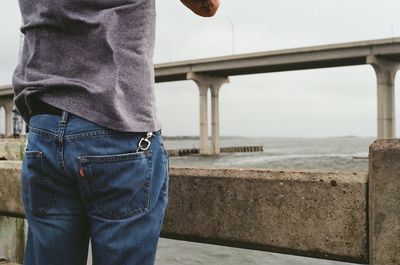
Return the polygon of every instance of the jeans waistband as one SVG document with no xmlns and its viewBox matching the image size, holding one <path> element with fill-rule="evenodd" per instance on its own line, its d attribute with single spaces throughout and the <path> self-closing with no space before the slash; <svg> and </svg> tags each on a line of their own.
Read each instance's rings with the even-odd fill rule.
<svg viewBox="0 0 400 265">
<path fill-rule="evenodd" d="M 148 132 L 124 132 L 107 128 L 82 118 L 69 112 L 62 110 L 60 115 L 36 115 L 31 117 L 29 125 L 30 129 L 34 129 L 35 128 L 45 130 L 55 134 L 59 134 L 63 135 L 65 130 L 65 134 L 74 134 L 86 132 L 101 131 L 107 131 L 111 134 L 128 135 L 139 134 L 144 135 Z M 153 131 L 154 135 L 158 136 L 162 135 L 161 129 L 157 131 Z"/>
</svg>

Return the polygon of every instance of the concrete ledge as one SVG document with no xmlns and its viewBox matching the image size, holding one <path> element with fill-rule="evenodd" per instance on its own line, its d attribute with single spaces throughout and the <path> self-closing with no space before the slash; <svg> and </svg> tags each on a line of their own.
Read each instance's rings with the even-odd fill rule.
<svg viewBox="0 0 400 265">
<path fill-rule="evenodd" d="M 23 155 L 25 148 L 25 141 L 23 138 L 19 139 L 9 138 L 1 138 L 0 141 L 0 159 L 2 160 L 6 160 L 10 161 L 15 160 L 22 160 Z"/>
<path fill-rule="evenodd" d="M 367 175 L 362 173 L 314 172 L 292 172 L 263 170 L 170 168 L 169 202 L 162 233 L 163 237 L 200 242 L 285 253 L 363 263 L 367 262 L 367 227 L 366 223 L 367 191 Z M 24 214 L 20 196 L 20 162 L 0 162 L 0 212 L 20 216 Z"/>
<path fill-rule="evenodd" d="M 17 216 L 23 216 L 24 212 L 21 194 L 21 188 L 20 173 L 21 161 L 1 161 L 0 164 L 0 215 Z"/>
<path fill-rule="evenodd" d="M 377 140 L 370 148 L 369 186 L 369 214 L 370 262 L 374 265 L 396 265 L 400 264 L 400 245 L 399 241 L 400 237 L 400 147 L 400 139 L 394 139 L 390 140 Z"/>
<path fill-rule="evenodd" d="M 164 237 L 271 251 L 363 263 L 367 263 L 367 174 L 352 173 L 318 172 L 293 172 L 261 170 L 173 168 L 170 172 L 170 200 L 162 233 Z"/>
<path fill-rule="evenodd" d="M 10 217 L 0 216 L 0 257 L 5 257 L 7 260 L 7 262 L 23 263 L 23 258 L 25 243 L 25 231 L 24 226 L 25 220 L 21 218 L 16 218 Z M 3 265 L 4 263 L 9 264 L 4 261 L 5 263 L 0 262 L 0 265 Z"/>
</svg>

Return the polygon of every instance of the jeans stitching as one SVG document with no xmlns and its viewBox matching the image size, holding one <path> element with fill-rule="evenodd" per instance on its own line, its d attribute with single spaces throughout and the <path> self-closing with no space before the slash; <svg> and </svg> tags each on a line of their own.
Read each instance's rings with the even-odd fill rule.
<svg viewBox="0 0 400 265">
<path fill-rule="evenodd" d="M 88 155 L 78 156 L 78 160 L 79 159 L 81 163 L 101 163 L 116 162 L 130 160 L 136 160 L 140 158 L 152 156 L 151 155 L 150 149 L 149 151 L 140 152 L 128 153 L 112 155 Z"/>
<path fill-rule="evenodd" d="M 31 177 L 28 181 L 29 189 L 32 189 L 32 181 L 34 181 L 34 178 L 42 178 L 43 182 L 49 190 L 51 192 L 52 190 L 50 181 L 50 177 L 46 172 L 44 165 L 45 165 L 44 160 L 43 153 L 40 151 L 26 151 L 26 157 L 39 160 L 40 164 L 39 168 L 41 172 L 39 173 L 43 174 L 43 175 Z M 56 194 L 51 193 L 49 196 L 45 196 L 46 204 L 46 206 L 42 206 L 35 209 L 31 202 L 31 209 L 30 209 L 34 215 L 41 216 L 45 215 L 48 211 L 54 204 L 57 199 L 57 198 Z"/>
<path fill-rule="evenodd" d="M 92 131 L 74 134 L 66 135 L 65 137 L 65 141 L 71 142 L 81 140 L 90 138 L 94 138 L 103 136 L 112 135 L 118 135 L 114 132 L 113 132 L 106 130 L 94 130 L 96 131 Z"/>
<path fill-rule="evenodd" d="M 26 157 L 41 157 L 42 155 L 42 151 L 35 151 L 25 150 L 24 155 Z"/>
<path fill-rule="evenodd" d="M 150 186 L 151 180 L 152 171 L 151 162 L 151 157 L 146 157 L 148 166 L 148 169 L 146 173 L 147 177 L 146 183 L 144 185 L 146 189 L 145 190 L 145 202 L 146 206 L 138 209 L 133 210 L 129 210 L 124 213 L 118 213 L 120 214 L 113 213 L 109 210 L 99 205 L 96 205 L 96 209 L 97 208 L 109 217 L 112 218 L 124 218 L 131 217 L 137 214 L 148 212 L 149 208 L 150 201 L 151 195 L 151 184 Z"/>
<path fill-rule="evenodd" d="M 145 209 L 144 208 L 144 212 L 148 212 L 150 208 L 151 197 L 152 191 L 152 187 L 151 183 L 153 178 L 153 172 L 152 165 L 153 165 L 152 161 L 152 157 L 151 156 L 147 158 L 148 166 L 148 180 L 146 184 L 144 185 L 148 184 L 146 185 L 148 186 L 146 190 L 147 192 L 147 198 L 146 196 L 147 201 L 146 203 L 147 205 Z"/>
<path fill-rule="evenodd" d="M 29 131 L 32 132 L 36 133 L 36 134 L 50 137 L 56 139 L 60 136 L 59 135 L 55 133 L 42 129 L 31 126 L 29 126 Z"/>
<path fill-rule="evenodd" d="M 142 158 L 147 160 L 147 164 L 146 181 L 144 184 L 145 191 L 144 198 L 144 206 L 134 210 L 128 210 L 123 213 L 114 213 L 108 209 L 102 206 L 97 204 L 93 204 L 93 206 L 108 217 L 114 219 L 119 219 L 124 218 L 131 217 L 137 214 L 148 212 L 150 205 L 151 192 L 152 170 L 152 153 L 150 148 L 148 151 L 137 153 L 129 153 L 113 155 L 107 155 L 79 156 L 78 158 L 82 166 L 86 163 L 101 163 L 116 162 L 133 160 L 137 160 L 138 158 Z M 92 194 L 91 188 L 87 187 L 89 194 Z"/>
</svg>

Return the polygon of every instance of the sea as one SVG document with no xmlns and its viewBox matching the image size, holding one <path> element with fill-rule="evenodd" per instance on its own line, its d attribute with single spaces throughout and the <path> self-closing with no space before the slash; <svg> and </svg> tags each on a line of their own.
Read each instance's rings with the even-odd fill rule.
<svg viewBox="0 0 400 265">
<path fill-rule="evenodd" d="M 369 147 L 375 139 L 371 137 L 346 136 L 346 137 L 312 138 L 253 137 L 221 137 L 221 147 L 246 146 L 263 146 L 263 152 L 247 153 L 229 153 L 216 156 L 200 156 L 170 157 L 170 166 L 190 167 L 225 168 L 265 168 L 277 170 L 309 170 L 357 172 L 368 172 L 368 158 Z M 348 263 L 317 259 L 235 248 L 166 239 L 160 238 L 156 260 L 156 265 L 270 265 L 342 265 L 355 263 Z M 194 138 L 181 138 L 181 139 L 165 137 L 164 144 L 167 149 L 198 148 L 199 140 Z"/>
</svg>

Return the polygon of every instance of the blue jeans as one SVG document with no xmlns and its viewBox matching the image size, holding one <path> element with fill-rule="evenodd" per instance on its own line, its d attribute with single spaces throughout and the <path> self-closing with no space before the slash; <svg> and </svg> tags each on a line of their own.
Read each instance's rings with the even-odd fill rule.
<svg viewBox="0 0 400 265">
<path fill-rule="evenodd" d="M 22 165 L 22 180 L 23 198 L 28 226 L 28 235 L 24 261 L 24 265 L 86 265 L 89 239 L 91 240 L 93 261 L 93 265 L 149 265 L 154 263 L 158 240 L 168 199 L 168 156 L 163 145 L 161 131 L 154 132 L 148 151 L 137 151 L 139 141 L 147 133 L 120 132 L 97 125 L 65 111 L 62 115 L 42 114 L 32 116 L 30 120 L 28 142 Z"/>
</svg>

